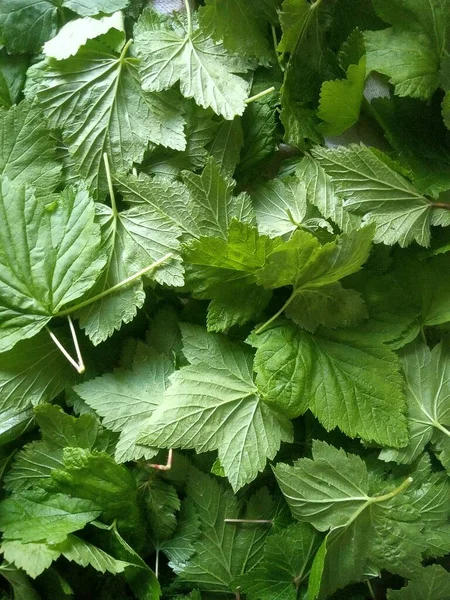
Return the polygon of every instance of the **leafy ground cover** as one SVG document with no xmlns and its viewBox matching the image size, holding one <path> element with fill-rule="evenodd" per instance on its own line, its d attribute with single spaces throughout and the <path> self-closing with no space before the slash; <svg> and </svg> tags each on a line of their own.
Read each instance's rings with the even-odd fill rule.
<svg viewBox="0 0 450 600">
<path fill-rule="evenodd" d="M 0 507 L 0 598 L 7 600 L 159 600 L 326 600 L 448 600 L 450 596 L 450 0 L 205 0 L 168 13 L 157 0 L 2 0 L 0 7 Z"/>
</svg>

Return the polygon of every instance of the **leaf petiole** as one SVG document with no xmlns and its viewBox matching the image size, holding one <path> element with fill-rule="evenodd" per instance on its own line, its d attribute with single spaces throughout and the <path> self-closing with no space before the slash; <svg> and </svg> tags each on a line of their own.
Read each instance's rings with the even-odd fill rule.
<svg viewBox="0 0 450 600">
<path fill-rule="evenodd" d="M 246 99 L 244 103 L 249 104 L 260 99 L 261 98 L 275 91 L 275 87 L 273 86 L 271 87 L 266 89 L 262 91 L 257 94 Z"/>
<path fill-rule="evenodd" d="M 69 354 L 57 337 L 46 325 L 46 329 L 50 337 L 55 344 L 68 361 L 76 370 L 80 374 L 84 373 L 85 369 L 85 365 L 82 357 L 75 329 L 72 320 L 70 316 L 68 316 L 68 320 L 73 342 L 75 349 L 77 357 L 77 361 Z"/>
<path fill-rule="evenodd" d="M 66 316 L 75 312 L 117 291 L 141 277 L 162 264 L 174 255 L 172 253 L 168 253 L 160 259 L 111 287 L 96 295 L 72 307 L 54 314 L 53 317 L 57 317 Z"/>
</svg>

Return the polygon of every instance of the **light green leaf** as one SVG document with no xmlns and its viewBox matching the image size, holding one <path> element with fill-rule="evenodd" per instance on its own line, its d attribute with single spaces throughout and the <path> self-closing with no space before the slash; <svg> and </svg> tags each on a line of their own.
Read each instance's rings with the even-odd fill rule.
<svg viewBox="0 0 450 600">
<path fill-rule="evenodd" d="M 187 171 L 183 172 L 183 181 L 189 194 L 191 202 L 191 215 L 197 226 L 198 236 L 215 236 L 227 240 L 228 230 L 233 219 L 237 219 L 242 222 L 252 223 L 253 217 L 253 210 L 249 196 L 244 192 L 235 197 L 233 193 L 236 183 L 221 171 L 219 166 L 214 160 L 209 159 L 201 175 Z"/>
<path fill-rule="evenodd" d="M 342 197 L 338 194 L 331 179 L 320 165 L 311 156 L 306 156 L 302 158 L 296 170 L 296 175 L 306 186 L 307 201 L 316 206 L 324 217 L 335 223 L 342 231 L 347 232 L 359 228 L 361 224 L 361 219 L 358 215 L 344 211 L 343 201 Z"/>
<path fill-rule="evenodd" d="M 296 231 L 289 240 L 275 249 L 268 257 L 263 267 L 255 274 L 258 284 L 270 289 L 291 285 L 293 290 L 290 296 L 279 311 L 264 325 L 257 331 L 261 331 L 285 310 L 287 316 L 303 327 L 313 331 L 320 325 L 338 326 L 365 316 L 364 304 L 358 293 L 345 290 L 337 284 L 338 280 L 358 271 L 367 259 L 370 251 L 373 234 L 373 228 L 363 228 L 356 232 L 341 235 L 337 239 L 322 246 L 314 235 L 302 230 Z M 336 313 L 335 306 L 340 306 Z"/>
<path fill-rule="evenodd" d="M 200 23 L 205 32 L 217 41 L 222 41 L 226 49 L 236 54 L 257 58 L 261 64 L 268 65 L 272 56 L 268 36 L 268 16 L 272 17 L 274 24 L 277 20 L 276 9 L 279 0 L 249 0 L 243 3 L 238 0 L 231 0 L 227 3 L 217 2 L 213 0 L 206 0 L 205 7 L 200 10 Z"/>
<path fill-rule="evenodd" d="M 67 559 L 83 567 L 91 566 L 97 571 L 101 573 L 108 572 L 114 574 L 122 573 L 130 564 L 130 563 L 116 559 L 103 550 L 84 540 L 74 535 L 69 534 L 65 541 L 56 546 L 59 552 Z"/>
<path fill-rule="evenodd" d="M 233 221 L 229 228 L 227 242 L 220 237 L 203 237 L 189 244 L 186 248 L 186 284 L 193 292 L 194 297 L 211 300 L 208 310 L 207 321 L 208 329 L 212 331 L 223 331 L 236 324 L 242 324 L 253 318 L 257 318 L 270 299 L 271 293 L 256 285 L 255 273 L 264 265 L 267 255 L 281 243 L 280 239 L 272 240 L 265 236 L 260 236 L 256 229 L 244 223 Z"/>
<path fill-rule="evenodd" d="M 170 88 L 179 81 L 182 96 L 194 99 L 196 103 L 205 108 L 211 107 L 215 112 L 230 120 L 244 113 L 249 84 L 235 73 L 245 73 L 249 67 L 243 59 L 229 55 L 221 44 L 213 41 L 197 23 L 195 16 L 188 14 L 188 20 L 181 16 L 173 18 L 170 24 L 154 15 L 143 14 L 136 38 L 137 52 L 142 61 L 141 72 L 143 89 L 149 91 L 159 91 Z"/>
<path fill-rule="evenodd" d="M 0 288 L 0 312 L 2 323 L 0 334 L 0 351 L 9 350 L 20 340 L 34 336 L 50 321 L 51 317 L 69 303 L 77 299 L 91 288 L 105 264 L 105 257 L 100 254 L 100 231 L 94 220 L 94 203 L 85 190 L 68 188 L 58 196 L 54 206 L 46 207 L 43 201 L 38 200 L 30 188 L 16 188 L 4 179 L 0 196 L 0 278 L 3 282 Z"/>
<path fill-rule="evenodd" d="M 331 177 L 338 191 L 345 199 L 344 208 L 364 216 L 363 223 L 376 223 L 375 242 L 382 242 L 388 245 L 398 243 L 403 247 L 415 241 L 424 246 L 430 245 L 430 218 L 432 206 L 430 201 L 419 193 L 409 181 L 395 171 L 364 145 L 352 145 L 346 148 L 330 149 L 314 149 L 314 157 Z"/>
<path fill-rule="evenodd" d="M 23 543 L 20 541 L 11 540 L 2 542 L 0 547 L 4 557 L 8 562 L 23 570 L 30 577 L 35 578 L 50 566 L 52 562 L 58 559 L 61 553 L 54 545 L 49 545 L 43 542 L 33 542 Z"/>
<path fill-rule="evenodd" d="M 199 589 L 218 592 L 235 591 L 239 584 L 235 578 L 247 570 L 251 572 L 261 559 L 264 542 L 270 530 L 267 524 L 253 524 L 249 529 L 236 524 L 226 523 L 225 519 L 241 518 L 248 519 L 270 519 L 273 515 L 273 501 L 266 488 L 261 489 L 245 503 L 238 501 L 229 488 L 221 485 L 218 480 L 196 470 L 191 470 L 187 486 L 187 502 L 197 513 L 200 525 L 200 532 L 194 545 L 195 553 L 184 569 L 180 573 L 181 580 L 189 582 Z"/>
<path fill-rule="evenodd" d="M 303 182 L 295 177 L 280 179 L 275 179 L 258 188 L 252 195 L 252 199 L 256 215 L 259 231 L 264 234 L 273 237 L 280 236 L 294 231 L 301 226 L 306 216 L 307 208 L 306 188 Z"/>
<path fill-rule="evenodd" d="M 351 437 L 357 436 L 385 445 L 400 447 L 407 444 L 408 438 L 402 377 L 399 372 L 400 365 L 396 355 L 377 339 L 373 340 L 363 332 L 346 329 L 334 331 L 322 329 L 314 335 L 305 332 L 292 325 L 283 324 L 251 337 L 251 342 L 257 349 L 254 366 L 257 375 L 256 382 L 264 401 L 293 418 L 310 409 L 328 431 L 337 427 Z"/>
<path fill-rule="evenodd" d="M 387 594 L 388 600 L 445 600 L 449 597 L 450 583 L 450 573 L 439 565 L 430 565 L 417 571 L 411 578 L 407 585 L 400 590 L 396 590 L 388 589 Z"/>
<path fill-rule="evenodd" d="M 16 456 L 9 470 L 6 474 L 4 480 L 4 486 L 6 490 L 20 492 L 26 489 L 37 487 L 42 487 L 51 480 L 51 474 L 53 470 L 63 468 L 64 464 L 63 459 L 63 454 L 61 449 L 50 448 L 44 441 L 36 441 L 26 445 L 22 449 Z"/>
<path fill-rule="evenodd" d="M 95 519 L 100 515 L 97 504 L 89 500 L 73 497 L 63 494 L 52 494 L 42 490 L 29 490 L 14 494 L 0 503 L 0 528 L 3 532 L 4 540 L 16 540 L 24 542 L 31 542 L 46 541 L 50 543 L 58 543 L 64 541 L 68 534 L 83 528 L 86 524 Z"/>
<path fill-rule="evenodd" d="M 133 366 L 132 370 L 119 369 L 110 374 L 106 374 L 93 380 L 80 384 L 74 388 L 78 395 L 103 418 L 103 425 L 114 432 L 120 432 L 120 437 L 116 448 L 115 457 L 118 462 L 124 462 L 141 458 L 149 459 L 157 453 L 157 448 L 149 448 L 137 443 L 137 439 L 141 433 L 145 429 L 150 417 L 161 402 L 165 391 L 168 386 L 169 375 L 173 372 L 173 364 L 167 357 L 147 348 L 140 358 Z"/>
<path fill-rule="evenodd" d="M 360 60 L 357 65 L 353 64 L 348 67 L 346 79 L 327 81 L 322 84 L 320 102 L 317 116 L 325 122 L 319 126 L 319 131 L 327 136 L 339 136 L 358 121 L 362 104 L 366 70 L 366 59 L 364 55 Z"/>
<path fill-rule="evenodd" d="M 182 231 L 170 216 L 171 208 L 170 202 L 177 199 L 177 188 L 168 190 L 169 184 L 154 184 L 148 180 L 146 202 L 136 202 L 134 197 L 129 191 L 127 184 L 118 186 L 131 208 L 118 212 L 115 203 L 111 208 L 102 204 L 96 205 L 96 216 L 102 232 L 102 249 L 108 257 L 107 266 L 89 294 L 94 296 L 116 285 L 170 253 L 172 257 L 155 270 L 153 276 L 159 283 L 177 286 L 182 285 L 184 281 L 180 253 L 181 246 L 178 240 Z M 109 295 L 79 311 L 80 324 L 95 345 L 104 341 L 125 323 L 129 322 L 136 316 L 137 310 L 143 306 L 145 300 L 142 279 L 130 285 L 126 286 L 117 293 Z M 156 194 L 167 192 L 163 200 L 156 204 L 153 200 Z M 118 181 L 127 182 L 126 176 L 121 175 Z"/>
<path fill-rule="evenodd" d="M 0 412 L 12 409 L 18 412 L 27 408 L 31 404 L 35 405 L 45 402 L 49 402 L 69 384 L 73 377 L 73 369 L 50 338 L 46 332 L 41 332 L 31 340 L 25 340 L 19 343 L 7 352 L 2 354 L 0 370 Z M 55 332 L 60 340 L 64 341 L 64 337 L 56 329 Z"/>
<path fill-rule="evenodd" d="M 281 532 L 268 537 L 264 550 L 264 557 L 256 568 L 239 577 L 237 581 L 249 600 L 297 600 L 300 587 L 306 583 L 312 560 L 321 542 L 321 537 L 310 525 L 297 523 L 290 526 Z"/>
<path fill-rule="evenodd" d="M 56 144 L 50 135 L 41 111 L 31 106 L 31 102 L 24 101 L 8 110 L 0 110 L 0 173 L 3 178 L 8 178 L 16 187 L 26 183 L 33 186 L 38 196 L 44 196 L 52 193 L 60 181 L 61 167 L 56 160 Z"/>
<path fill-rule="evenodd" d="M 64 143 L 68 146 L 70 154 L 80 174 L 100 198 L 107 192 L 106 177 L 103 162 L 103 153 L 107 153 L 113 169 L 127 171 L 136 163 L 141 162 L 149 141 L 180 150 L 185 148 L 185 140 L 183 130 L 184 120 L 180 112 L 180 102 L 171 91 L 160 95 L 143 92 L 138 72 L 139 60 L 128 55 L 129 43 L 122 49 L 120 56 L 98 42 L 90 41 L 78 51 L 77 55 L 62 61 L 48 60 L 40 69 L 37 92 L 39 103 L 53 127 L 62 130 Z M 92 117 L 94 109 L 96 117 Z"/>
<path fill-rule="evenodd" d="M 395 450 L 386 448 L 381 451 L 380 458 L 388 461 L 392 460 L 402 463 L 409 463 L 416 459 L 424 450 L 426 445 L 430 440 L 446 469 L 450 472 L 450 396 L 448 391 L 450 379 L 450 354 L 447 346 L 439 344 L 431 350 L 423 343 L 417 342 L 404 348 L 401 355 L 406 382 L 406 393 L 410 439 L 407 447 Z"/>
<path fill-rule="evenodd" d="M 440 75 L 440 63 L 446 43 L 446 30 L 449 21 L 448 16 L 449 6 L 447 0 L 430 1 L 426 0 L 398 0 L 390 3 L 385 0 L 375 0 L 374 7 L 378 15 L 393 27 L 380 31 L 365 32 L 365 38 L 367 53 L 367 67 L 369 71 L 374 70 L 387 75 L 395 86 L 395 93 L 401 96 L 411 96 L 429 100 L 439 85 Z"/>
<path fill-rule="evenodd" d="M 32 411 L 29 407 L 25 409 L 18 411 L 11 409 L 4 412 L 0 413 L 0 446 L 6 445 L 15 440 L 28 431 L 33 428 L 34 420 L 34 416 Z"/>
<path fill-rule="evenodd" d="M 57 30 L 58 18 L 58 12 L 62 7 L 67 8 L 82 16 L 90 16 L 102 13 L 112 13 L 125 7 L 129 0 L 4 0 L 0 7 L 0 38 L 6 45 L 11 53 L 38 52 L 44 42 L 54 36 Z"/>
<path fill-rule="evenodd" d="M 171 382 L 163 401 L 150 418 L 137 441 L 148 446 L 193 448 L 200 452 L 218 449 L 220 461 L 234 489 L 238 489 L 255 478 L 269 460 L 273 458 L 278 451 L 281 441 L 291 441 L 291 426 L 287 419 L 276 413 L 261 401 L 252 377 L 252 355 L 246 348 L 216 335 L 207 333 L 200 327 L 184 325 L 182 329 L 185 355 L 190 364 L 172 375 Z"/>
<path fill-rule="evenodd" d="M 75 55 L 78 51 L 87 41 L 108 33 L 111 29 L 115 30 L 113 34 L 119 43 L 122 42 L 125 34 L 124 30 L 123 15 L 118 12 L 110 16 L 96 19 L 90 17 L 86 17 L 82 19 L 76 19 L 65 24 L 59 31 L 57 35 L 45 44 L 43 49 L 45 56 L 59 60 L 67 59 L 71 56 Z"/>
</svg>

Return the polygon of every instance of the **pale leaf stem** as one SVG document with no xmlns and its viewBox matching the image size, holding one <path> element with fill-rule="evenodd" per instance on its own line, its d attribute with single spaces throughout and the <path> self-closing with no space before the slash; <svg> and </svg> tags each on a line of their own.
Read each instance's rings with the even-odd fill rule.
<svg viewBox="0 0 450 600">
<path fill-rule="evenodd" d="M 111 287 L 96 295 L 72 307 L 54 314 L 53 317 L 57 317 L 66 316 L 75 312 L 117 291 L 141 277 L 162 264 L 174 255 L 172 253 L 168 253 L 160 259 Z"/>
<path fill-rule="evenodd" d="M 187 21 L 188 37 L 190 38 L 192 35 L 192 22 L 191 9 L 189 0 L 184 0 L 186 11 L 187 17 Z"/>
<path fill-rule="evenodd" d="M 55 344 L 64 356 L 68 361 L 75 369 L 80 374 L 84 372 L 85 366 L 81 360 L 81 364 L 73 359 L 73 358 L 67 351 L 54 333 L 50 330 L 48 326 L 45 327 L 50 337 Z"/>
<path fill-rule="evenodd" d="M 258 524 L 273 525 L 273 520 L 267 519 L 239 519 L 227 518 L 229 519 L 224 519 L 224 522 L 228 524 Z"/>
<path fill-rule="evenodd" d="M 173 456 L 173 449 L 169 449 L 168 454 L 167 462 L 165 465 L 157 464 L 150 464 L 149 467 L 159 470 L 163 471 L 167 471 L 171 469 L 172 468 Z"/>
<path fill-rule="evenodd" d="M 275 91 L 275 87 L 273 86 L 271 87 L 266 89 L 262 91 L 257 94 L 246 99 L 244 103 L 249 104 L 260 99 L 261 98 Z"/>
<path fill-rule="evenodd" d="M 103 157 L 105 168 L 108 185 L 108 188 L 110 196 L 112 211 L 115 218 L 117 218 L 118 214 L 113 185 L 111 173 L 108 157 L 106 151 L 103 155 Z"/>
</svg>

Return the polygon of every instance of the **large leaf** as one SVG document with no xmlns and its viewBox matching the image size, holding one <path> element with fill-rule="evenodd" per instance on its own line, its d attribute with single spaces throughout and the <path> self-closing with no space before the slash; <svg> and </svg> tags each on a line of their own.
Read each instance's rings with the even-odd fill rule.
<svg viewBox="0 0 450 600">
<path fill-rule="evenodd" d="M 418 192 L 408 180 L 390 167 L 365 145 L 352 145 L 347 148 L 339 148 L 334 150 L 316 148 L 314 155 L 320 164 L 331 177 L 338 190 L 345 198 L 344 208 L 364 216 L 363 223 L 376 223 L 375 241 L 391 245 L 397 243 L 404 247 L 415 241 L 424 246 L 429 246 L 432 205 L 430 201 Z"/>
<path fill-rule="evenodd" d="M 174 17 L 170 23 L 148 11 L 141 17 L 136 38 L 137 51 L 142 61 L 141 73 L 143 89 L 150 91 L 160 91 L 171 87 L 179 81 L 181 93 L 188 98 L 194 98 L 195 102 L 205 108 L 211 107 L 214 111 L 228 120 L 244 112 L 249 87 L 246 81 L 235 74 L 247 71 L 248 66 L 245 60 L 227 53 L 221 43 L 215 43 L 198 25 L 195 18 L 189 14 L 187 20 L 181 17 Z"/>
<path fill-rule="evenodd" d="M 262 333 L 252 335 L 251 342 L 257 349 L 255 360 L 256 382 L 265 401 L 292 417 L 297 416 L 310 409 L 328 431 L 337 426 L 348 435 L 397 447 L 406 446 L 408 439 L 403 383 L 399 372 L 400 366 L 397 356 L 377 339 L 372 339 L 363 332 L 342 329 L 335 331 L 322 329 L 314 336 L 291 325 L 281 324 Z"/>
<path fill-rule="evenodd" d="M 64 143 L 68 146 L 72 158 L 80 175 L 85 179 L 100 198 L 106 193 L 106 176 L 103 163 L 103 153 L 107 154 L 113 168 L 126 171 L 142 159 L 150 141 L 181 150 L 186 146 L 183 132 L 184 120 L 180 113 L 180 101 L 170 92 L 159 95 L 142 91 L 138 72 L 139 60 L 128 55 L 129 43 L 123 48 L 120 56 L 98 42 L 91 41 L 80 49 L 76 55 L 63 61 L 49 60 L 41 67 L 37 78 L 39 103 L 52 126 L 62 130 Z"/>
<path fill-rule="evenodd" d="M 94 204 L 86 191 L 68 188 L 55 198 L 54 204 L 48 207 L 36 198 L 31 188 L 24 187 L 18 188 L 4 180 L 0 197 L 0 312 L 2 323 L 0 331 L 0 352 L 10 349 L 21 339 L 32 337 L 42 329 L 59 310 L 82 295 L 92 287 L 105 263 L 105 257 L 100 252 L 100 229 L 94 222 Z"/>
<path fill-rule="evenodd" d="M 199 452 L 217 449 L 222 466 L 234 489 L 238 489 L 255 478 L 265 465 L 267 460 L 274 457 L 282 441 L 291 441 L 291 426 L 287 419 L 275 412 L 261 400 L 252 378 L 252 355 L 246 348 L 213 334 L 208 333 L 199 327 L 184 325 L 182 329 L 185 355 L 190 364 L 172 375 L 171 383 L 162 402 L 150 418 L 137 441 L 148 446 L 194 448 Z"/>
<path fill-rule="evenodd" d="M 387 596 L 388 600 L 445 600 L 449 597 L 450 581 L 450 576 L 449 572 L 439 565 L 430 565 L 417 571 L 405 587 L 400 590 L 388 589 Z"/>
<path fill-rule="evenodd" d="M 136 460 L 142 457 L 148 459 L 157 453 L 157 448 L 153 449 L 137 444 L 137 439 L 146 426 L 148 420 L 162 400 L 163 395 L 168 385 L 168 379 L 173 370 L 173 365 L 167 357 L 159 354 L 149 348 L 143 347 L 139 351 L 134 364 L 132 370 L 119 369 L 114 372 L 84 383 L 75 387 L 75 391 L 102 417 L 104 426 L 121 434 L 116 448 L 115 457 L 118 462 Z"/>
</svg>

